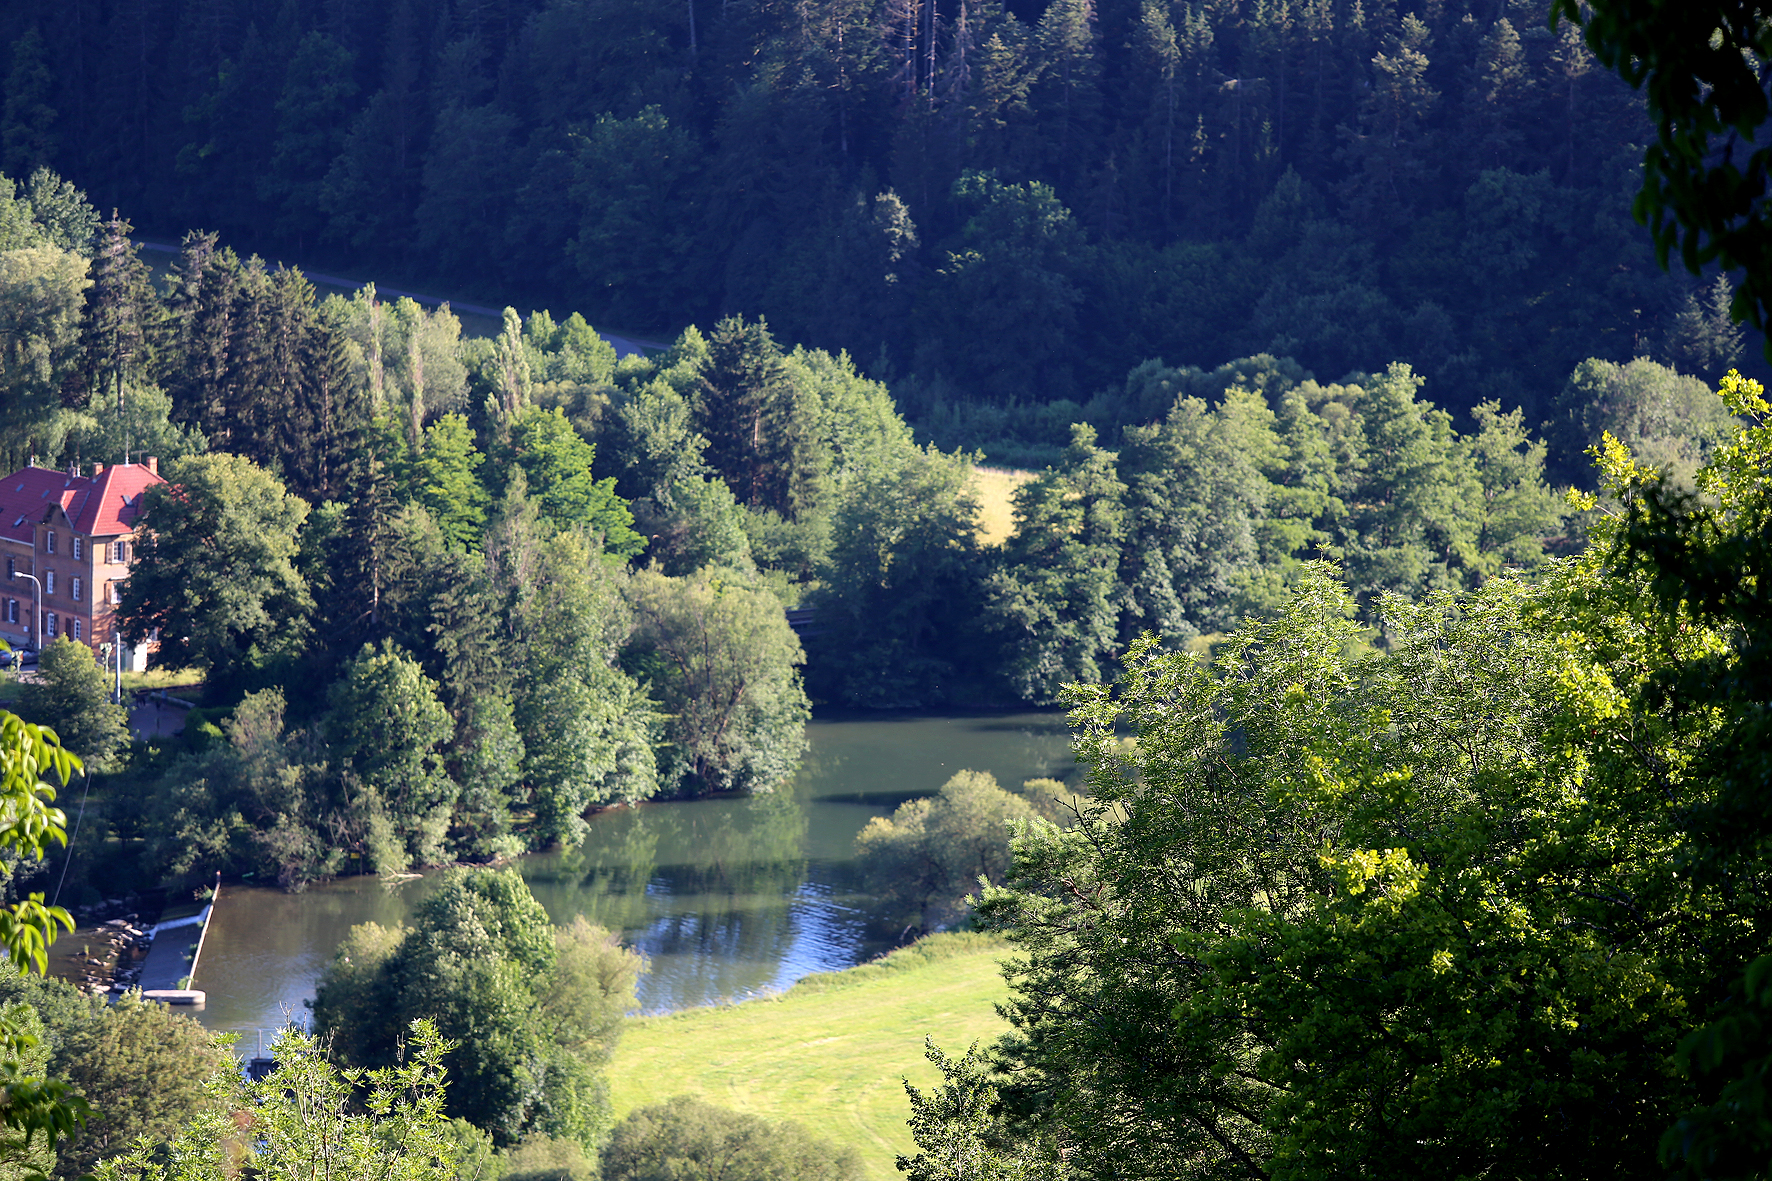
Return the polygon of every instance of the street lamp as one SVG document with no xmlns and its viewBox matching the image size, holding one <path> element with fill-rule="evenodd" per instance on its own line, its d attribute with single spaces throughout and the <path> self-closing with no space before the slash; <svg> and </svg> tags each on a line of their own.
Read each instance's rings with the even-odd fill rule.
<svg viewBox="0 0 1772 1181">
<path fill-rule="evenodd" d="M 40 651 L 42 646 L 39 628 L 41 621 L 41 604 L 42 584 L 35 575 L 22 572 L 14 571 L 12 576 L 26 578 L 34 583 L 33 612 L 27 631 L 35 648 Z"/>
</svg>

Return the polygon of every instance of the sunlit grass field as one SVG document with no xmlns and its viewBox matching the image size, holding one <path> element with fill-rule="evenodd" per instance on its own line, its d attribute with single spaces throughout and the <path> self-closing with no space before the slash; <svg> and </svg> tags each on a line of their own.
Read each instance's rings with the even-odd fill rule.
<svg viewBox="0 0 1772 1181">
<path fill-rule="evenodd" d="M 980 504 L 978 517 L 980 542 L 987 545 L 1000 545 L 1010 536 L 1013 526 L 1011 498 L 1016 488 L 1033 479 L 1036 473 L 1020 470 L 986 467 L 974 467 L 975 488 Z"/>
<path fill-rule="evenodd" d="M 934 935 L 873 963 L 845 972 L 811 977 L 778 996 L 630 1021 L 607 1074 L 616 1116 L 683 1093 L 771 1119 L 794 1118 L 817 1134 L 858 1148 L 872 1178 L 896 1178 L 895 1156 L 915 1151 L 905 1123 L 910 1114 L 901 1079 L 926 1087 L 939 1081 L 939 1072 L 922 1057 L 926 1034 L 956 1056 L 974 1041 L 989 1041 L 1005 1028 L 992 1006 L 1008 994 L 997 967 L 1007 945 L 978 933 Z"/>
</svg>

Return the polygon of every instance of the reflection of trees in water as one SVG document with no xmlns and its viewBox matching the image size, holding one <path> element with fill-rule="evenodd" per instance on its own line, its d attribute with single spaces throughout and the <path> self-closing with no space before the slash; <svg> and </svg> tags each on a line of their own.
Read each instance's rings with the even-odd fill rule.
<svg viewBox="0 0 1772 1181">
<path fill-rule="evenodd" d="M 679 893 L 746 895 L 791 894 L 805 878 L 804 848 L 808 822 L 806 807 L 789 792 L 779 792 L 725 803 L 725 807 L 700 811 L 689 810 L 685 836 L 691 855 L 679 866 L 667 867 Z"/>
<path fill-rule="evenodd" d="M 847 761 L 840 744 L 819 741 L 819 732 L 809 731 L 809 745 L 801 760 L 800 769 L 791 783 L 780 794 L 789 794 L 803 800 L 809 791 L 828 790 L 828 785 L 841 782 L 842 769 Z"/>
<path fill-rule="evenodd" d="M 805 879 L 806 808 L 788 792 L 750 798 L 650 806 L 599 819 L 581 846 L 525 862 L 525 877 L 558 923 L 580 914 L 612 929 L 636 930 L 652 925 L 661 906 L 672 912 L 704 907 L 716 917 L 748 910 L 771 898 L 780 910 Z"/>
<path fill-rule="evenodd" d="M 531 886 L 557 922 L 579 914 L 621 931 L 652 959 L 652 974 L 641 983 L 645 1006 L 659 1008 L 751 993 L 774 982 L 782 952 L 795 938 L 794 898 L 806 880 L 807 808 L 788 792 L 758 797 L 651 806 L 599 820 L 584 845 L 545 860 L 532 858 Z"/>
<path fill-rule="evenodd" d="M 613 931 L 634 930 L 648 922 L 647 888 L 657 869 L 661 822 L 651 814 L 665 809 L 628 809 L 625 814 L 604 817 L 592 825 L 584 843 L 558 853 L 528 858 L 523 863 L 523 873 L 537 899 L 543 903 L 556 923 L 566 923 L 580 915 Z"/>
</svg>

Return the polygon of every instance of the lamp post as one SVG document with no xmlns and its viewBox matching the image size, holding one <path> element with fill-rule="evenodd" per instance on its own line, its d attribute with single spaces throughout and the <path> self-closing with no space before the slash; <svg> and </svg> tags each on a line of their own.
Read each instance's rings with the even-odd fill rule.
<svg viewBox="0 0 1772 1181">
<path fill-rule="evenodd" d="M 27 629 L 34 647 L 39 651 L 41 650 L 41 634 L 39 629 L 41 621 L 41 602 L 42 586 L 36 575 L 15 571 L 14 576 L 28 579 L 33 582 L 34 588 L 33 608 L 31 620 Z M 22 655 L 20 663 L 22 668 Z"/>
</svg>

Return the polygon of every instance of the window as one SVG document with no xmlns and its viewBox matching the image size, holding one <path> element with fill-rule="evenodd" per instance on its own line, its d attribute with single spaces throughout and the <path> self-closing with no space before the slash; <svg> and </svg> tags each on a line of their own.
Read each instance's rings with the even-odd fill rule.
<svg viewBox="0 0 1772 1181">
<path fill-rule="evenodd" d="M 17 599 L 9 599 L 6 601 L 5 614 L 5 618 L 6 622 L 16 624 L 19 620 L 19 604 Z"/>
<path fill-rule="evenodd" d="M 44 577 L 44 594 L 51 595 L 55 593 L 55 575 L 54 571 L 46 571 Z"/>
<path fill-rule="evenodd" d="M 121 587 L 119 582 L 114 581 L 109 584 L 109 602 L 114 605 L 120 604 L 121 600 Z"/>
<path fill-rule="evenodd" d="M 7 577 L 10 582 L 16 580 L 16 559 L 8 557 L 6 561 L 7 573 Z"/>
<path fill-rule="evenodd" d="M 48 638 L 55 638 L 57 634 L 57 615 L 53 612 L 48 612 L 46 616 L 45 633 Z"/>
<path fill-rule="evenodd" d="M 70 617 L 69 626 L 69 633 L 72 639 L 78 641 L 82 639 L 82 621 L 76 617 Z"/>
<path fill-rule="evenodd" d="M 45 553 L 52 555 L 57 552 L 57 539 L 55 531 L 51 530 L 46 532 L 46 538 Z"/>
<path fill-rule="evenodd" d="M 126 543 L 120 540 L 114 543 L 113 550 L 113 561 L 120 563 L 126 562 L 127 558 Z"/>
<path fill-rule="evenodd" d="M 71 540 L 71 557 L 75 560 L 81 560 L 83 556 L 83 539 L 75 535 Z"/>
<path fill-rule="evenodd" d="M 81 601 L 82 597 L 82 579 L 76 576 L 70 579 L 70 596 L 73 601 Z"/>
</svg>

